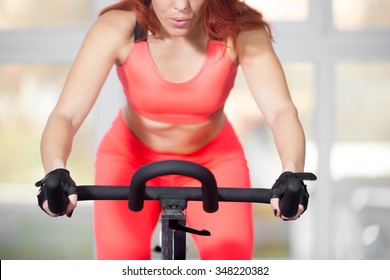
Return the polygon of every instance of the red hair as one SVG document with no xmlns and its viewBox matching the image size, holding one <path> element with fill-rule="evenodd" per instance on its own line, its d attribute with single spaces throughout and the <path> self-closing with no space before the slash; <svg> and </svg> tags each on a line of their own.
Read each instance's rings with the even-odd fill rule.
<svg viewBox="0 0 390 280">
<path fill-rule="evenodd" d="M 240 32 L 260 28 L 265 28 L 272 39 L 272 33 L 269 23 L 265 21 L 261 13 L 240 0 L 206 0 L 204 4 L 202 22 L 210 38 L 212 39 L 224 41 L 229 37 L 233 38 L 233 42 L 236 42 L 237 37 Z M 150 7 L 151 0 L 123 0 L 107 7 L 100 12 L 100 15 L 110 10 L 118 9 L 123 10 L 134 11 L 138 22 L 144 30 L 149 30 L 152 34 L 156 34 L 159 30 L 160 24 L 154 12 Z"/>
</svg>

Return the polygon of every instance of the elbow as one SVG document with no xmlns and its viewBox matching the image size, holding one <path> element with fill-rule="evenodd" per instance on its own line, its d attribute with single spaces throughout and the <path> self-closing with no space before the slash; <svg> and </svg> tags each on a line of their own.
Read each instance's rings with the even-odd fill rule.
<svg viewBox="0 0 390 280">
<path fill-rule="evenodd" d="M 280 108 L 273 114 L 267 118 L 267 122 L 272 130 L 273 130 L 282 125 L 286 124 L 290 124 L 298 123 L 300 126 L 298 111 L 294 104 L 291 103 Z"/>
<path fill-rule="evenodd" d="M 67 131 L 70 135 L 74 135 L 77 131 L 78 127 L 72 119 L 72 118 L 67 115 L 60 112 L 54 111 L 49 115 L 47 126 L 57 128 L 61 128 L 61 130 L 63 130 Z"/>
</svg>

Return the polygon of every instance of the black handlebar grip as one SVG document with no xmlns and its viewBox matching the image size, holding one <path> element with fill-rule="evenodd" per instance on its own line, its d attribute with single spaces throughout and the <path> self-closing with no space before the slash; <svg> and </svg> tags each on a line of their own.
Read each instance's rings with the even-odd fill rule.
<svg viewBox="0 0 390 280">
<path fill-rule="evenodd" d="M 301 188 L 301 182 L 297 179 L 293 178 L 289 180 L 288 179 L 288 183 L 285 189 L 283 196 L 280 198 L 279 205 L 281 213 L 284 217 L 289 218 L 294 217 L 297 213 L 302 189 Z"/>
<path fill-rule="evenodd" d="M 64 192 L 62 187 L 58 178 L 54 176 L 51 176 L 47 178 L 45 182 L 47 198 L 48 202 L 48 207 L 51 212 L 55 214 L 63 214 L 66 208 L 68 199 Z"/>
<path fill-rule="evenodd" d="M 167 160 L 165 161 L 160 161 L 147 164 L 139 168 L 134 174 L 130 182 L 128 206 L 130 210 L 138 212 L 142 210 L 143 208 L 145 196 L 145 186 L 147 181 L 158 176 L 171 175 L 181 175 L 191 177 L 200 181 L 202 185 L 202 192 L 203 208 L 206 212 L 211 213 L 218 211 L 218 192 L 215 178 L 211 171 L 201 165 L 191 162 L 179 160 Z"/>
</svg>

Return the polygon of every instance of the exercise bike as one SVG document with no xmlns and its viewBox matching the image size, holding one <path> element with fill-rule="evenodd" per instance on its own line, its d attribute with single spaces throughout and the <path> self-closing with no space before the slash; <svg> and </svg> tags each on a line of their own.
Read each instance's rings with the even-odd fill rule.
<svg viewBox="0 0 390 280">
<path fill-rule="evenodd" d="M 231 202 L 270 203 L 270 189 L 254 188 L 228 188 L 218 187 L 214 176 L 211 171 L 201 165 L 192 162 L 179 160 L 168 160 L 155 162 L 142 166 L 134 173 L 129 187 L 119 186 L 78 186 L 78 201 L 93 200 L 128 200 L 128 207 L 130 211 L 142 211 L 145 200 L 159 200 L 163 211 L 161 215 L 161 260 L 186 260 L 186 234 L 190 233 L 205 236 L 211 236 L 210 231 L 191 228 L 186 225 L 186 216 L 184 212 L 188 201 L 202 201 L 204 211 L 211 213 L 218 211 L 218 202 Z M 282 215 L 286 217 L 294 217 L 297 211 L 301 193 L 301 183 L 297 180 L 291 180 L 287 186 L 283 195 L 280 200 L 280 207 Z M 165 175 L 179 175 L 191 177 L 201 182 L 201 187 L 186 187 L 164 186 L 160 187 L 146 186 L 148 180 Z M 66 199 L 57 178 L 51 177 L 46 183 L 49 209 L 54 213 L 61 213 L 65 207 Z M 312 179 L 315 180 L 315 174 Z"/>
</svg>

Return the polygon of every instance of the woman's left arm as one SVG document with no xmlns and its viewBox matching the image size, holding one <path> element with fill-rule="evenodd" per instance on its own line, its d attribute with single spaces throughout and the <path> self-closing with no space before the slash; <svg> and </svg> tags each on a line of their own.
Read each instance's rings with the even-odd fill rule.
<svg viewBox="0 0 390 280">
<path fill-rule="evenodd" d="M 246 31 L 240 33 L 237 40 L 237 50 L 238 58 L 249 87 L 254 98 L 273 134 L 276 147 L 280 158 L 283 171 L 300 172 L 304 172 L 305 156 L 305 137 L 303 129 L 299 119 L 297 110 L 291 98 L 284 73 L 281 65 L 274 51 L 270 37 L 265 29 Z M 271 199 L 271 206 L 280 213 L 277 200 Z M 297 217 L 302 213 L 304 209 L 301 205 Z"/>
<path fill-rule="evenodd" d="M 283 171 L 302 172 L 304 168 L 305 154 L 305 138 L 303 129 L 299 119 L 297 110 L 291 98 L 283 70 L 281 65 L 273 49 L 271 40 L 265 29 L 241 32 L 238 38 L 237 45 L 238 58 L 249 87 L 254 98 L 274 136 L 275 142 L 281 161 Z"/>
</svg>

